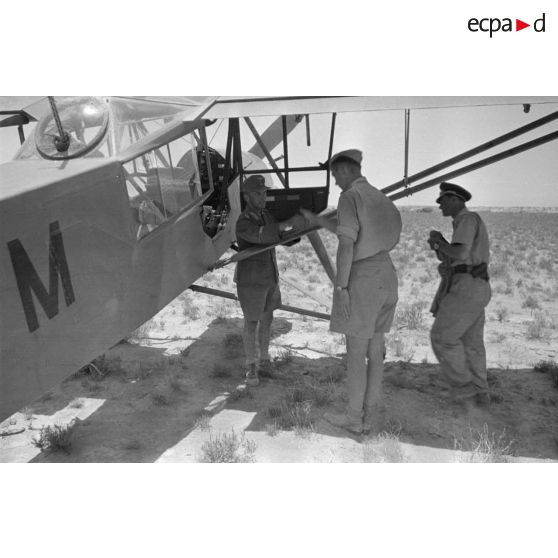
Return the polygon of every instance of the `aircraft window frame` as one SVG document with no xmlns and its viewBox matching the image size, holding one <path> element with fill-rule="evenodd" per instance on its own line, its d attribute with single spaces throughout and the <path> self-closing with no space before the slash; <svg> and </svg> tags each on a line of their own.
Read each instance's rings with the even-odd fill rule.
<svg viewBox="0 0 558 558">
<path fill-rule="evenodd" d="M 124 164 L 126 187 L 134 219 L 138 226 L 136 233 L 136 240 L 142 240 L 195 207 L 200 206 L 215 192 L 210 167 L 207 176 L 201 176 L 199 163 L 202 157 L 208 161 L 208 150 L 203 127 L 198 135 L 193 132 L 141 155 Z"/>
</svg>

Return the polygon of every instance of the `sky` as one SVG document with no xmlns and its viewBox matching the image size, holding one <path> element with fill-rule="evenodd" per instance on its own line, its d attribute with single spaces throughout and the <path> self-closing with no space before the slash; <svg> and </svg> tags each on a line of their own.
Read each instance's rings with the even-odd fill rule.
<svg viewBox="0 0 558 558">
<path fill-rule="evenodd" d="M 409 158 L 409 175 L 417 172 L 557 110 L 558 103 L 533 105 L 527 115 L 521 105 L 426 109 L 412 110 L 410 115 Z M 468 189 L 473 195 L 471 206 L 513 207 L 517 206 L 558 207 L 558 140 L 451 180 Z M 363 113 L 342 113 L 337 116 L 334 152 L 349 148 L 357 148 L 363 151 L 363 173 L 371 183 L 380 188 L 400 180 L 404 175 L 404 110 L 389 110 Z M 317 115 L 310 118 L 311 147 L 306 146 L 306 129 L 302 124 L 289 136 L 289 156 L 291 165 L 315 163 L 326 159 L 330 120 L 330 115 Z M 558 124 L 554 122 L 458 165 L 460 167 L 557 129 Z M 0 162 L 10 161 L 19 146 L 17 128 L 0 128 Z M 435 187 L 398 201 L 399 205 L 434 205 L 437 189 Z M 21 101 L 21 106 L 29 105 L 30 97 L 0 97 L 0 111 Z M 215 146 L 225 146 L 224 126 L 215 134 L 210 127 L 207 134 Z M 316 185 L 316 176 L 303 175 L 300 184 Z M 339 194 L 338 188 L 332 187 L 329 205 L 335 205 Z M 24 129 L 27 137 L 32 131 L 31 124 Z M 259 128 L 270 121 L 262 119 Z M 274 156 L 280 153 L 279 148 L 273 152 Z"/>
</svg>

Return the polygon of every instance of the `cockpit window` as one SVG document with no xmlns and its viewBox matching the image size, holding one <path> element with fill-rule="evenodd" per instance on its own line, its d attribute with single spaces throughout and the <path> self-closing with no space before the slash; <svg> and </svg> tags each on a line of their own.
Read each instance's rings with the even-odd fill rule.
<svg viewBox="0 0 558 558">
<path fill-rule="evenodd" d="M 126 181 L 129 198 L 134 217 L 138 225 L 136 237 L 140 239 L 177 215 L 197 205 L 201 197 L 212 192 L 212 185 L 204 176 L 200 176 L 200 167 L 205 159 L 205 150 L 199 143 L 195 134 L 189 134 L 175 141 L 147 153 L 125 164 Z"/>
<path fill-rule="evenodd" d="M 106 102 L 99 98 L 91 97 L 70 97 L 60 100 L 54 100 L 55 107 L 40 120 L 36 126 L 34 135 L 36 149 L 45 158 L 55 160 L 71 159 L 82 156 L 95 150 L 106 136 L 109 120 L 109 110 Z M 98 156 L 104 156 L 100 152 Z"/>
<path fill-rule="evenodd" d="M 164 101 L 165 97 L 157 100 L 123 97 L 78 97 L 62 96 L 54 98 L 62 130 L 68 134 L 69 143 L 67 151 L 58 151 L 57 144 L 61 132 L 48 99 L 45 98 L 38 102 L 34 112 L 38 119 L 34 133 L 28 137 L 16 155 L 15 159 L 36 159 L 45 158 L 57 160 L 71 159 L 81 157 L 115 157 L 140 140 L 163 127 L 180 113 L 190 110 L 196 106 L 196 101 L 185 98 L 178 102 Z"/>
</svg>

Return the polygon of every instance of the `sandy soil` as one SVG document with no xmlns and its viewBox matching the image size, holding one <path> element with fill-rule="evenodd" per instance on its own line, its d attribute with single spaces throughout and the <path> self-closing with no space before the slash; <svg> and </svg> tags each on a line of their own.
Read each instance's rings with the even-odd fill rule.
<svg viewBox="0 0 558 558">
<path fill-rule="evenodd" d="M 243 389 L 243 359 L 240 335 L 242 320 L 237 303 L 186 291 L 126 341 L 117 345 L 96 362 L 98 370 L 81 370 L 0 425 L 0 462 L 197 462 L 208 458 L 208 443 L 235 438 L 237 454 L 255 462 L 434 461 L 501 461 L 558 460 L 558 391 L 550 374 L 533 370 L 537 361 L 555 359 L 558 353 L 556 285 L 535 271 L 533 276 L 545 287 L 540 292 L 527 283 L 527 292 L 538 293 L 538 310 L 525 305 L 526 292 L 517 287 L 514 268 L 507 277 L 493 279 L 495 295 L 487 311 L 486 334 L 492 402 L 487 405 L 449 403 L 427 338 L 431 320 L 426 307 L 437 285 L 430 255 L 423 249 L 407 267 L 402 262 L 414 249 L 414 231 L 407 222 L 408 233 L 395 257 L 401 278 L 400 309 L 394 329 L 387 339 L 387 360 L 384 387 L 385 412 L 376 432 L 366 437 L 352 436 L 322 420 L 324 411 L 342 409 L 345 403 L 344 345 L 342 336 L 331 334 L 325 321 L 279 312 L 273 326 L 272 353 L 276 359 L 275 378 L 264 380 L 258 388 Z M 286 281 L 282 284 L 284 303 L 326 311 L 331 291 L 306 242 L 302 242 L 295 250 L 279 249 L 279 263 Z M 36 445 L 44 426 L 73 424 L 69 451 L 40 450 Z M 206 275 L 199 283 L 233 291 L 231 268 Z M 541 316 L 545 319 L 537 336 L 529 328 Z M 333 240 L 326 237 L 328 248 L 333 251 Z"/>
</svg>

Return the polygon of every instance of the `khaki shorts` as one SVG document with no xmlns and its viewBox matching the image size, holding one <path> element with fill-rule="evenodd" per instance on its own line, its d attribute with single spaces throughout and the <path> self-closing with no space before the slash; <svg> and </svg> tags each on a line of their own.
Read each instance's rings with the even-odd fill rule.
<svg viewBox="0 0 558 558">
<path fill-rule="evenodd" d="M 249 321 L 257 321 L 261 320 L 263 314 L 271 312 L 281 306 L 281 294 L 278 283 L 276 283 L 268 287 L 256 285 L 237 285 L 237 291 L 238 297 L 245 319 Z"/>
<path fill-rule="evenodd" d="M 339 296 L 337 292 L 334 293 L 330 327 L 331 331 L 341 333 L 359 338 L 370 339 L 377 333 L 385 333 L 390 330 L 394 317 L 396 305 L 398 300 L 398 285 L 396 272 L 389 257 L 381 260 L 370 258 L 353 263 L 349 280 L 348 288 L 350 300 L 350 316 L 348 320 L 342 316 L 339 306 Z"/>
</svg>

